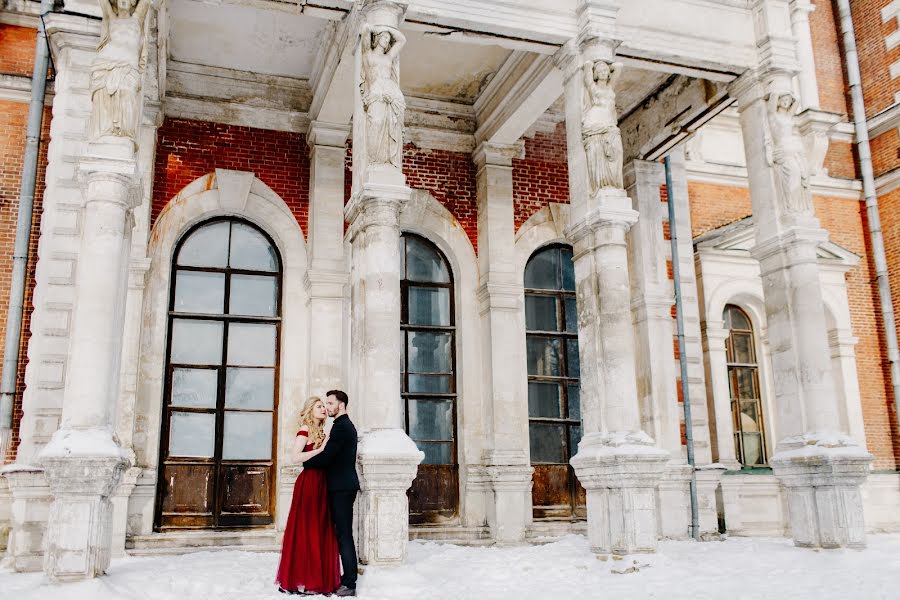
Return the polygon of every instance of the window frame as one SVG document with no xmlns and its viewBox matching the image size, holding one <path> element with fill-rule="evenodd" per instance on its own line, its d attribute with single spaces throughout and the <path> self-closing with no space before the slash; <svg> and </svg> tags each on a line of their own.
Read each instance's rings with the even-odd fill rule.
<svg viewBox="0 0 900 600">
<path fill-rule="evenodd" d="M 730 408 L 736 457 L 742 469 L 768 468 L 769 451 L 767 447 L 766 422 L 759 373 L 759 355 L 753 321 L 747 311 L 735 304 L 727 304 L 723 310 L 723 319 L 728 335 L 725 341 L 726 357 L 726 375 L 728 383 Z M 747 465 L 744 444 L 744 431 L 741 422 L 741 406 L 752 402 L 758 418 L 759 432 L 747 432 L 759 434 L 761 462 Z M 749 399 L 741 398 L 737 378 L 737 370 L 746 370 L 751 372 L 756 398 Z M 736 361 L 735 334 L 749 336 L 751 356 L 751 362 Z M 750 328 L 734 327 L 730 315 L 731 311 L 737 311 L 746 321 Z"/>
</svg>

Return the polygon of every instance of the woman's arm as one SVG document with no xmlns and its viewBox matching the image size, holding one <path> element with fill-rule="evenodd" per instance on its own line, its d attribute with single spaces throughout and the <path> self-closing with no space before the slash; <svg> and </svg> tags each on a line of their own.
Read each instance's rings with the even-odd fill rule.
<svg viewBox="0 0 900 600">
<path fill-rule="evenodd" d="M 406 37 L 399 29 L 391 28 L 390 32 L 394 41 L 388 53 L 388 55 L 393 61 L 399 54 L 406 42 Z"/>
<path fill-rule="evenodd" d="M 308 441 L 308 429 L 304 426 L 295 438 L 294 444 L 292 450 L 292 459 L 295 464 L 303 463 L 322 452 L 325 446 L 325 444 L 310 451 L 303 451 Z"/>
</svg>

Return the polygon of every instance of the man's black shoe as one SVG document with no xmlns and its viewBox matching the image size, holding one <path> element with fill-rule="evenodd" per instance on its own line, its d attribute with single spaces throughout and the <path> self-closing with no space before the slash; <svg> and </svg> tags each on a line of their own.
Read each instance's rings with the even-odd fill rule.
<svg viewBox="0 0 900 600">
<path fill-rule="evenodd" d="M 342 584 L 335 593 L 336 596 L 341 597 L 356 597 L 356 588 L 350 588 Z"/>
</svg>

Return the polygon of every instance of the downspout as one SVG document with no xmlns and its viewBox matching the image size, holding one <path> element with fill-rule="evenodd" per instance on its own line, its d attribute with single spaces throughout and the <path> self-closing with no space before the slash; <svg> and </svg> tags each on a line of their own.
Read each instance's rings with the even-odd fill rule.
<svg viewBox="0 0 900 600">
<path fill-rule="evenodd" d="M 900 412 L 897 405 L 900 400 L 900 354 L 884 244 L 878 208 L 868 131 L 855 36 L 849 0 L 836 0 L 838 10 L 851 98 L 856 140 L 868 220 L 868 228 L 872 247 L 889 362 L 895 412 L 895 417 L 900 428 Z"/>
<path fill-rule="evenodd" d="M 13 405 L 16 391 L 26 278 L 26 271 L 31 234 L 34 198 L 38 167 L 40 137 L 42 128 L 49 55 L 44 17 L 53 10 L 54 0 L 41 0 L 40 13 L 35 51 L 25 149 L 21 178 L 9 303 L 6 324 L 2 372 L 0 380 L 0 465 L 4 462 L 11 442 L 12 432 Z"/>
<path fill-rule="evenodd" d="M 690 398 L 685 343 L 683 301 L 681 290 L 679 254 L 671 168 L 669 155 L 664 160 L 669 225 L 676 309 L 677 338 L 679 353 L 680 372 L 686 435 L 687 459 L 691 468 L 690 491 L 691 517 L 691 534 L 694 540 L 700 540 L 698 501 Z"/>
</svg>

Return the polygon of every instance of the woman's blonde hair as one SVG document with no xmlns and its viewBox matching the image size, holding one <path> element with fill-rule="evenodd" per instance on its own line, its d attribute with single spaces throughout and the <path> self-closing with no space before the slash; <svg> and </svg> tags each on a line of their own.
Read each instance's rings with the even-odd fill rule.
<svg viewBox="0 0 900 600">
<path fill-rule="evenodd" d="M 309 429 L 308 440 L 314 443 L 316 447 L 320 447 L 325 438 L 325 433 L 323 428 L 324 420 L 320 423 L 317 422 L 313 414 L 316 404 L 323 401 L 319 397 L 313 396 L 306 401 L 300 414 L 300 422 L 301 426 L 305 425 Z"/>
</svg>

